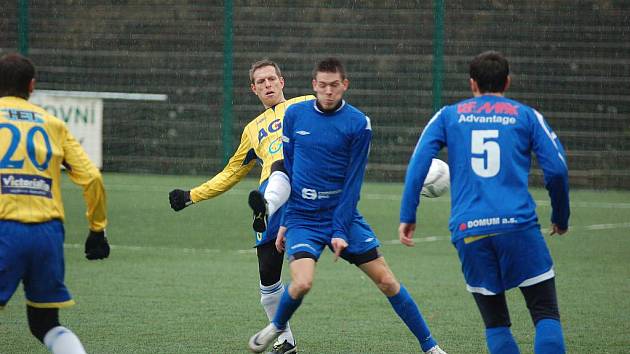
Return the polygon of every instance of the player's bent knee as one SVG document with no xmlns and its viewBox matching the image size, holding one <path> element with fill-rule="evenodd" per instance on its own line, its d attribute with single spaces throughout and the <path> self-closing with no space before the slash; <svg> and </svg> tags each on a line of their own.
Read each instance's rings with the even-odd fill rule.
<svg viewBox="0 0 630 354">
<path fill-rule="evenodd" d="M 555 279 L 551 278 L 540 283 L 525 287 L 520 288 L 521 291 L 524 297 L 532 319 L 535 326 L 541 319 L 550 319 L 559 320 L 560 316 L 559 311 L 555 286 Z"/>
<path fill-rule="evenodd" d="M 472 293 L 473 296 L 476 302 L 486 328 L 507 327 L 511 327 L 511 322 L 504 293 L 493 295 L 484 295 L 477 293 Z"/>
<path fill-rule="evenodd" d="M 300 298 L 304 296 L 311 290 L 312 286 L 312 280 L 306 279 L 296 279 L 292 281 L 290 285 L 291 289 L 291 293 L 290 293 L 292 296 Z"/>
<path fill-rule="evenodd" d="M 391 273 L 380 278 L 376 283 L 377 287 L 387 296 L 390 297 L 396 295 L 400 289 L 400 285 L 396 279 Z"/>
<path fill-rule="evenodd" d="M 43 343 L 44 337 L 51 329 L 60 325 L 58 317 L 58 309 L 54 308 L 38 308 L 32 307 L 27 305 L 27 317 L 30 331 L 39 341 Z"/>
</svg>

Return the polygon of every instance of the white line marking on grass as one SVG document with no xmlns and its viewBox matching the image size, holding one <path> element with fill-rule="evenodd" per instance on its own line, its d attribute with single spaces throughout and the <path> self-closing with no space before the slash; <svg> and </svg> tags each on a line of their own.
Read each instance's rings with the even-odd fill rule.
<svg viewBox="0 0 630 354">
<path fill-rule="evenodd" d="M 188 248 L 166 247 L 142 246 L 115 245 L 110 245 L 111 249 L 116 249 L 132 251 L 176 251 L 188 254 L 212 254 L 230 252 L 238 254 L 256 254 L 256 248 L 236 250 L 213 249 L 203 248 Z M 585 230 L 594 231 L 630 228 L 630 222 L 625 223 L 607 224 L 597 224 L 581 226 L 574 226 L 570 227 L 569 232 L 573 230 Z M 425 242 L 450 241 L 450 236 L 426 236 L 412 239 L 418 243 Z M 80 249 L 84 248 L 84 244 L 65 243 L 64 248 Z M 380 241 L 384 245 L 401 245 L 400 241 L 396 239 Z M 546 228 L 541 228 L 541 232 L 546 236 L 550 230 Z"/>
<path fill-rule="evenodd" d="M 630 222 L 628 223 L 604 224 L 597 224 L 581 226 L 569 226 L 569 238 L 571 231 L 580 230 L 587 230 L 591 231 L 604 230 L 619 229 L 630 228 Z M 442 241 L 446 240 L 450 241 L 450 236 L 427 236 L 425 237 L 414 238 L 413 241 L 418 242 L 427 242 Z M 389 240 L 380 242 L 385 245 L 401 245 L 400 241 L 398 239 Z M 541 232 L 544 235 L 548 235 L 550 229 L 546 228 L 541 228 Z"/>
<path fill-rule="evenodd" d="M 619 223 L 617 224 L 600 224 L 590 225 L 583 227 L 587 230 L 605 230 L 623 228 L 630 228 L 630 223 Z"/>
<path fill-rule="evenodd" d="M 162 185 L 153 185 L 123 184 L 112 184 L 107 184 L 106 189 L 113 191 L 162 192 L 166 193 L 172 189 L 172 186 Z M 587 202 L 571 201 L 571 207 L 610 209 L 630 209 L 630 203 L 624 202 Z M 401 196 L 397 194 L 363 193 L 361 197 L 365 199 L 372 200 L 401 201 Z M 446 197 L 441 197 L 437 198 L 422 198 L 422 203 L 450 203 L 450 198 Z M 251 190 L 239 188 L 233 188 L 225 193 L 237 195 L 248 195 Z M 549 200 L 535 200 L 536 204 L 540 206 L 550 206 Z M 76 187 L 70 182 L 64 182 L 61 187 Z"/>
<path fill-rule="evenodd" d="M 415 242 L 433 242 L 437 241 L 450 240 L 450 237 L 446 236 L 426 236 L 428 237 L 413 238 L 414 243 Z M 395 240 L 391 240 L 383 241 L 382 244 L 394 245 L 398 245 L 402 243 L 397 239 L 393 239 Z"/>
<path fill-rule="evenodd" d="M 203 254 L 213 254 L 218 253 L 225 252 L 225 250 L 216 249 L 198 248 L 185 248 L 165 247 L 143 246 L 136 246 L 120 245 L 110 244 L 111 249 L 116 249 L 132 251 L 177 251 L 190 254 L 200 253 Z M 63 245 L 66 248 L 84 248 L 84 244 L 72 244 L 68 243 Z"/>
</svg>

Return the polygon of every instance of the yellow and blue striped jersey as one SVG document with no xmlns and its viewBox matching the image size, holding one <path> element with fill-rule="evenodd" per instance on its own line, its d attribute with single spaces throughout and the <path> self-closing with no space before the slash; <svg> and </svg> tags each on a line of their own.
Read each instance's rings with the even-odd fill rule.
<svg viewBox="0 0 630 354">
<path fill-rule="evenodd" d="M 282 124 L 286 109 L 295 103 L 316 99 L 310 95 L 293 98 L 269 108 L 248 123 L 244 128 L 238 148 L 222 171 L 205 183 L 191 190 L 190 195 L 193 202 L 197 202 L 218 196 L 228 190 L 245 177 L 254 166 L 257 160 L 263 165 L 259 182 L 261 185 L 269 176 L 271 172 L 271 166 L 273 162 L 283 159 L 282 150 Z"/>
<path fill-rule="evenodd" d="M 60 185 L 61 165 L 65 166 L 72 181 L 82 187 L 87 205 L 86 215 L 91 231 L 102 231 L 106 226 L 106 197 L 101 173 L 92 163 L 79 143 L 72 135 L 63 121 L 51 115 L 42 108 L 18 97 L 1 97 L 0 102 L 0 220 L 12 220 L 25 223 L 38 223 L 57 219 L 64 220 L 64 212 Z"/>
</svg>

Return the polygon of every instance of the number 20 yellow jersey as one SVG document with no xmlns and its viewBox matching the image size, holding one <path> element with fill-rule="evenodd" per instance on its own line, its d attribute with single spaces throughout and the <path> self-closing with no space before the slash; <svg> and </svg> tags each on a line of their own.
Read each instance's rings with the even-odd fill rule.
<svg viewBox="0 0 630 354">
<path fill-rule="evenodd" d="M 262 184 L 270 175 L 272 163 L 283 159 L 282 150 L 282 124 L 286 110 L 291 104 L 316 99 L 311 95 L 293 98 L 269 108 L 247 124 L 243 131 L 239 146 L 223 170 L 207 182 L 191 190 L 190 195 L 193 202 L 197 202 L 218 196 L 228 190 L 245 177 L 258 161 L 263 165 L 259 182 Z"/>
<path fill-rule="evenodd" d="M 82 187 L 87 204 L 86 216 L 91 230 L 100 231 L 104 229 L 107 223 L 105 190 L 100 172 L 91 162 L 80 144 L 72 135 L 63 121 L 51 115 L 42 108 L 18 97 L 1 97 L 0 102 L 0 220 L 12 220 L 25 223 L 36 223 L 49 221 L 55 219 L 64 220 L 64 212 L 60 184 L 61 164 L 65 166 L 72 181 Z"/>
</svg>

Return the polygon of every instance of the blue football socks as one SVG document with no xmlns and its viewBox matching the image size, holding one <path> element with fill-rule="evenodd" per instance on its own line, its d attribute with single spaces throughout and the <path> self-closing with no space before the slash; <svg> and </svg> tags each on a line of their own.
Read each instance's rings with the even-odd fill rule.
<svg viewBox="0 0 630 354">
<path fill-rule="evenodd" d="M 290 318 L 300 305 L 302 301 L 302 298 L 297 299 L 293 299 L 289 294 L 289 286 L 286 286 L 286 289 L 283 294 L 281 298 L 272 323 L 280 330 L 284 330 Z"/>
<path fill-rule="evenodd" d="M 485 332 L 488 349 L 491 354 L 519 354 L 520 352 L 518 347 L 513 337 L 509 327 L 495 327 L 491 328 L 486 328 Z"/>
<path fill-rule="evenodd" d="M 565 353 L 565 348 L 562 328 L 560 322 L 554 319 L 541 319 L 536 325 L 536 332 L 534 344 L 534 350 L 536 354 L 546 354 L 550 353 L 557 354 L 561 354 Z"/>
<path fill-rule="evenodd" d="M 418 307 L 404 286 L 401 285 L 399 293 L 391 297 L 387 297 L 395 311 L 419 341 L 423 351 L 427 351 L 438 344 L 433 338 L 427 325 L 422 316 Z"/>
</svg>

